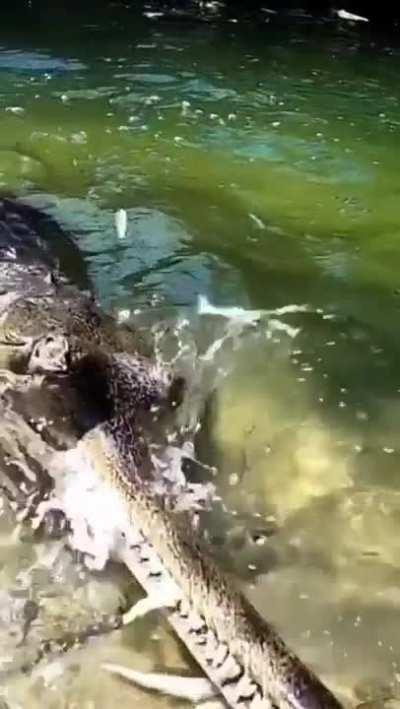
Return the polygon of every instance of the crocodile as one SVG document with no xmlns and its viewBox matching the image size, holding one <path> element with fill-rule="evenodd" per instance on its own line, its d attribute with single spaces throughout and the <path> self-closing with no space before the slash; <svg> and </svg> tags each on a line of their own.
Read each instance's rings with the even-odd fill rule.
<svg viewBox="0 0 400 709">
<path fill-rule="evenodd" d="M 282 709 L 339 709 L 340 703 L 331 692 L 303 662 L 289 649 L 273 627 L 262 617 L 242 593 L 235 589 L 234 581 L 220 570 L 194 529 L 190 511 L 178 515 L 167 508 L 162 497 L 154 493 L 151 483 L 142 473 L 143 458 L 146 454 L 146 443 L 141 437 L 141 412 L 153 409 L 158 400 L 179 403 L 176 386 L 171 387 L 171 377 L 151 364 L 124 353 L 108 354 L 92 352 L 81 359 L 78 368 L 87 384 L 92 377 L 97 391 L 102 390 L 104 398 L 111 402 L 109 417 L 82 437 L 75 448 L 57 455 L 52 467 L 58 470 L 55 493 L 74 530 L 89 530 L 82 540 L 77 533 L 71 544 L 94 557 L 101 555 L 96 568 L 102 568 L 109 556 L 123 562 L 140 583 L 147 595 L 125 614 L 124 622 L 128 623 L 154 609 L 162 609 L 173 629 L 184 643 L 209 680 L 194 680 L 148 675 L 109 663 L 104 667 L 114 673 L 147 687 L 197 700 L 220 694 L 231 709 L 253 709 L 278 707 Z M 69 485 L 72 479 L 76 494 L 71 498 Z M 75 506 L 79 497 L 80 509 Z"/>
</svg>

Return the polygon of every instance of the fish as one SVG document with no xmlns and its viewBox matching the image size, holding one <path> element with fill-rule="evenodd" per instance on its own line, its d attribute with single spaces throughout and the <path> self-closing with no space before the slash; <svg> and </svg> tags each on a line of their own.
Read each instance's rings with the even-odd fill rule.
<svg viewBox="0 0 400 709">
<path fill-rule="evenodd" d="M 240 306 L 216 306 L 211 303 L 205 295 L 199 294 L 197 304 L 197 312 L 200 316 L 209 315 L 222 317 L 235 323 L 247 324 L 252 325 L 257 323 L 271 315 L 276 316 L 306 312 L 309 312 L 310 308 L 307 304 L 290 304 L 270 310 L 266 309 L 247 309 Z"/>
<path fill-rule="evenodd" d="M 126 237 L 127 229 L 127 214 L 126 210 L 121 208 L 115 214 L 115 225 L 118 238 L 122 240 Z"/>
<path fill-rule="evenodd" d="M 336 13 L 339 18 L 347 21 L 356 22 L 369 22 L 369 18 L 352 13 L 349 12 L 344 9 L 338 9 L 340 10 L 336 10 Z"/>
</svg>

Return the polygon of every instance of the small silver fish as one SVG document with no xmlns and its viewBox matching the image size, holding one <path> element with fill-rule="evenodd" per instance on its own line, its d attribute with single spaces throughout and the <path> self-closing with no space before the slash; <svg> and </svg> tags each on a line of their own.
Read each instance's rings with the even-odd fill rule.
<svg viewBox="0 0 400 709">
<path fill-rule="evenodd" d="M 237 321 L 250 324 L 259 321 L 268 312 L 264 310 L 248 310 L 239 306 L 233 306 L 221 307 L 212 305 L 205 295 L 198 295 L 198 311 L 199 315 L 212 315 L 224 317 L 230 320 Z"/>
<path fill-rule="evenodd" d="M 126 237 L 127 229 L 127 214 L 126 210 L 121 208 L 115 214 L 115 225 L 117 233 L 119 239 L 123 239 Z"/>
<path fill-rule="evenodd" d="M 355 15 L 357 14 L 350 13 L 344 9 L 341 9 L 336 11 L 337 16 L 341 19 L 349 21 L 358 22 L 369 22 L 369 19 L 363 16 Z"/>
</svg>

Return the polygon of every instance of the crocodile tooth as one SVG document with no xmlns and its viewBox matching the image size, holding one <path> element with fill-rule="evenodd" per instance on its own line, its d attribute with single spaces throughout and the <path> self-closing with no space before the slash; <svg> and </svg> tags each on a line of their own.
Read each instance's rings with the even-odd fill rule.
<svg viewBox="0 0 400 709">
<path fill-rule="evenodd" d="M 182 599 L 179 604 L 178 612 L 180 617 L 180 618 L 185 619 L 189 618 L 190 611 L 188 603 L 183 599 Z"/>
<path fill-rule="evenodd" d="M 237 662 L 233 656 L 229 654 L 224 662 L 218 669 L 218 675 L 223 686 L 230 683 L 238 681 L 243 677 L 244 671 L 243 667 Z"/>
<path fill-rule="evenodd" d="M 268 703 L 271 708 L 273 707 L 273 702 L 267 699 L 269 698 L 265 697 L 262 697 L 261 693 L 260 695 L 260 691 L 258 688 L 258 692 L 256 696 L 252 699 L 251 700 L 249 707 L 249 709 L 266 709 L 264 708 L 268 706 Z"/>
<path fill-rule="evenodd" d="M 248 700 L 253 699 L 255 695 L 258 690 L 258 687 L 245 673 L 239 681 L 235 690 L 238 700 Z"/>
<path fill-rule="evenodd" d="M 163 580 L 163 576 L 164 576 L 162 568 L 160 568 L 155 565 L 154 567 L 150 568 L 148 575 L 148 578 L 151 578 L 155 580 Z"/>
<path fill-rule="evenodd" d="M 229 650 L 226 644 L 222 643 L 220 643 L 216 651 L 212 665 L 217 668 L 221 667 L 224 663 L 229 653 Z"/>
<path fill-rule="evenodd" d="M 194 641 L 197 646 L 206 646 L 208 637 L 207 629 L 204 629 L 204 630 L 200 632 L 196 631 Z"/>
<path fill-rule="evenodd" d="M 191 612 L 189 616 L 189 620 L 190 630 L 191 633 L 202 633 L 207 632 L 207 627 L 204 619 L 195 612 Z"/>
<path fill-rule="evenodd" d="M 147 561 L 149 566 L 148 571 L 148 577 L 156 578 L 160 578 L 165 577 L 165 572 L 163 567 L 158 558 L 153 556 L 154 555 L 149 555 L 149 558 L 143 559 L 141 556 L 141 561 L 147 563 Z"/>
<path fill-rule="evenodd" d="M 147 545 L 142 545 L 140 549 L 140 560 L 141 562 L 146 563 L 150 561 L 151 556 L 149 548 Z"/>
<path fill-rule="evenodd" d="M 133 539 L 129 541 L 129 549 L 132 550 L 140 550 L 144 541 L 137 539 Z"/>
<path fill-rule="evenodd" d="M 212 630 L 209 630 L 207 636 L 207 642 L 205 650 L 205 658 L 208 663 L 212 663 L 215 657 L 216 652 L 219 644 L 215 634 Z"/>
</svg>

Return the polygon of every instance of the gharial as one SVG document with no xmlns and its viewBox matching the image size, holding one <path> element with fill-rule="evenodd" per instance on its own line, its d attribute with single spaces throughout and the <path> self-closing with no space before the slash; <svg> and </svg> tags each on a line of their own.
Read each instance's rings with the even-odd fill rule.
<svg viewBox="0 0 400 709">
<path fill-rule="evenodd" d="M 170 623 L 209 679 L 193 679 L 141 673 L 111 664 L 104 665 L 110 671 L 132 680 L 143 686 L 198 701 L 220 694 L 230 707 L 253 709 L 261 707 L 339 709 L 340 703 L 320 681 L 288 648 L 276 632 L 260 615 L 229 578 L 219 570 L 193 529 L 190 511 L 180 516 L 167 509 L 163 499 L 154 492 L 151 481 L 143 477 L 141 468 L 146 451 L 145 441 L 138 444 L 141 415 L 162 400 L 173 403 L 177 392 L 169 373 L 155 368 L 154 364 L 127 354 L 106 354 L 93 351 L 78 362 L 77 369 L 88 387 L 92 378 L 96 390 L 110 403 L 109 418 L 84 436 L 74 449 L 56 455 L 52 467 L 58 469 L 55 489 L 56 503 L 71 521 L 73 544 L 91 557 L 96 568 L 101 568 L 109 556 L 123 561 L 148 594 L 124 615 L 124 621 L 128 623 L 154 609 L 163 609 Z M 71 483 L 75 488 L 75 495 L 70 495 Z M 50 499 L 44 506 L 49 507 L 55 503 Z M 82 528 L 89 532 L 82 536 Z M 75 504 L 79 497 L 80 509 Z"/>
<path fill-rule="evenodd" d="M 105 665 L 110 671 L 132 679 L 143 686 L 200 701 L 219 693 L 231 708 L 339 709 L 339 702 L 311 671 L 289 650 L 276 632 L 261 616 L 213 561 L 194 531 L 190 512 L 179 515 L 171 511 L 142 470 L 149 464 L 148 447 L 141 419 L 164 402 L 168 405 L 179 403 L 182 382 L 151 361 L 131 352 L 118 352 L 115 339 L 108 348 L 106 338 L 92 342 L 96 317 L 83 318 L 83 332 L 68 305 L 68 296 L 59 298 L 67 285 L 54 284 L 50 274 L 50 295 L 33 286 L 29 295 L 6 292 L 2 323 L 5 349 L 11 353 L 8 364 L 18 370 L 36 371 L 36 367 L 46 370 L 47 362 L 60 371 L 71 373 L 86 395 L 94 390 L 104 404 L 105 420 L 83 436 L 74 449 L 55 453 L 50 463 L 55 479 L 54 494 L 38 508 L 38 519 L 54 505 L 63 509 L 71 525 L 71 544 L 87 555 L 95 568 L 102 568 L 110 555 L 122 561 L 141 584 L 147 595 L 125 614 L 126 624 L 153 609 L 162 608 L 172 626 L 208 678 L 195 679 L 145 674 L 110 664 Z M 28 332 L 34 311 L 38 313 L 39 328 Z M 29 319 L 24 321 L 27 303 L 31 306 Z M 49 341 L 49 321 L 55 323 Z M 84 296 L 84 313 L 90 311 Z M 19 337 L 22 331 L 27 339 L 21 343 Z M 39 320 L 48 311 L 49 319 Z M 54 351 L 59 365 L 54 366 Z"/>
</svg>

